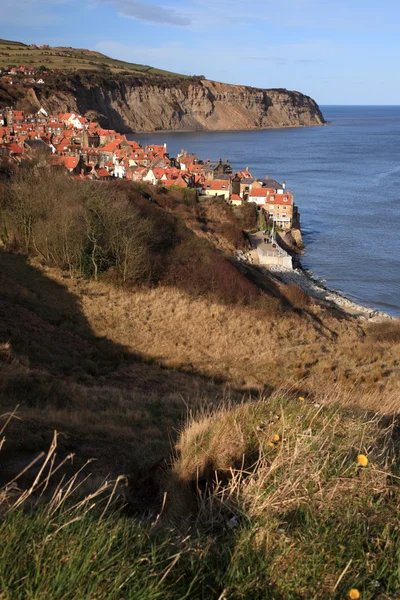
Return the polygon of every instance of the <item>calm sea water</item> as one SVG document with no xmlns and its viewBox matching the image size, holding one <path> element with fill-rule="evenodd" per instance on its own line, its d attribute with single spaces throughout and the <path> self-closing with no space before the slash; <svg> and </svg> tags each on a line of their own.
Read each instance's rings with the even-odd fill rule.
<svg viewBox="0 0 400 600">
<path fill-rule="evenodd" d="M 279 181 L 286 180 L 288 189 L 293 190 L 301 213 L 301 222 L 306 251 L 301 263 L 330 287 L 359 302 L 400 317 L 400 107 L 322 106 L 323 115 L 331 123 L 324 127 L 235 132 L 200 132 L 130 135 L 139 141 L 166 142 L 171 155 L 175 155 L 183 148 L 198 154 L 200 158 L 229 158 L 235 170 L 248 166 L 254 176 L 271 176 Z"/>
</svg>

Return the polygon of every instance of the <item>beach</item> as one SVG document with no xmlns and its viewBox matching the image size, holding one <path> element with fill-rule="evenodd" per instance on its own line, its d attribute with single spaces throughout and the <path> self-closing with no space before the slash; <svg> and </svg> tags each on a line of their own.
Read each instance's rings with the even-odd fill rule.
<svg viewBox="0 0 400 600">
<path fill-rule="evenodd" d="M 322 302 L 335 307 L 359 319 L 373 322 L 377 322 L 388 319 L 393 320 L 394 318 L 381 311 L 357 303 L 347 298 L 338 292 L 325 286 L 323 282 L 314 277 L 311 272 L 307 271 L 300 267 L 290 270 L 281 267 L 273 266 L 268 269 L 269 273 L 280 282 L 287 284 L 295 284 L 302 289 L 305 293 Z"/>
</svg>

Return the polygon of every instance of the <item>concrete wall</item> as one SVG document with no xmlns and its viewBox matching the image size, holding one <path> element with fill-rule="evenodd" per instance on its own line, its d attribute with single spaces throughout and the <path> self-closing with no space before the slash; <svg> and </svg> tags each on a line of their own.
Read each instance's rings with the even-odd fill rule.
<svg viewBox="0 0 400 600">
<path fill-rule="evenodd" d="M 292 260 L 291 256 L 285 253 L 284 255 L 278 255 L 272 256 L 266 255 L 258 248 L 257 250 L 260 264 L 267 266 L 280 266 L 289 269 L 293 269 Z"/>
</svg>

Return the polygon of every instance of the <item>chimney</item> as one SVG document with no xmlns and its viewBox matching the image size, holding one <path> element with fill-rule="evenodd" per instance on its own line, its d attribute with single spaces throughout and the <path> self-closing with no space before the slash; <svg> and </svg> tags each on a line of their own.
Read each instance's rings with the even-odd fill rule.
<svg viewBox="0 0 400 600">
<path fill-rule="evenodd" d="M 268 175 L 266 175 L 265 179 L 268 180 Z"/>
<path fill-rule="evenodd" d="M 283 181 L 282 186 L 283 190 L 287 189 L 286 188 L 286 183 L 287 182 Z"/>
</svg>

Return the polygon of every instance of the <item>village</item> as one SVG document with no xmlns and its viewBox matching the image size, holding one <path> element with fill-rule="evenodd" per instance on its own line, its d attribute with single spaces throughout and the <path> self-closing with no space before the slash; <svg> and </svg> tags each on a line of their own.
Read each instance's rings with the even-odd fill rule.
<svg viewBox="0 0 400 600">
<path fill-rule="evenodd" d="M 49 74 L 53 73 L 57 75 L 64 75 L 63 71 L 59 69 L 49 69 L 43 65 L 37 68 L 37 67 L 30 65 L 22 65 L 18 66 L 14 66 L 7 69 L 0 69 L 0 79 L 2 83 L 14 86 L 38 84 L 42 86 L 46 83 L 45 79 Z"/>
<path fill-rule="evenodd" d="M 0 164 L 19 164 L 25 160 L 31 160 L 39 152 L 48 155 L 49 165 L 63 167 L 74 178 L 104 181 L 120 178 L 155 186 L 184 188 L 195 190 L 199 200 L 211 197 L 224 198 L 229 205 L 239 206 L 246 202 L 252 202 L 265 211 L 266 219 L 279 229 L 288 230 L 297 225 L 299 218 L 292 192 L 287 191 L 285 183 L 281 184 L 267 176 L 263 179 L 253 177 L 248 168 L 234 173 L 228 159 L 213 162 L 209 159 L 201 160 L 197 155 L 183 150 L 175 157 L 170 157 L 165 144 L 159 145 L 148 143 L 144 146 L 111 129 L 106 129 L 76 113 L 50 115 L 42 108 L 36 113 L 30 114 L 8 107 L 0 110 Z"/>
</svg>

